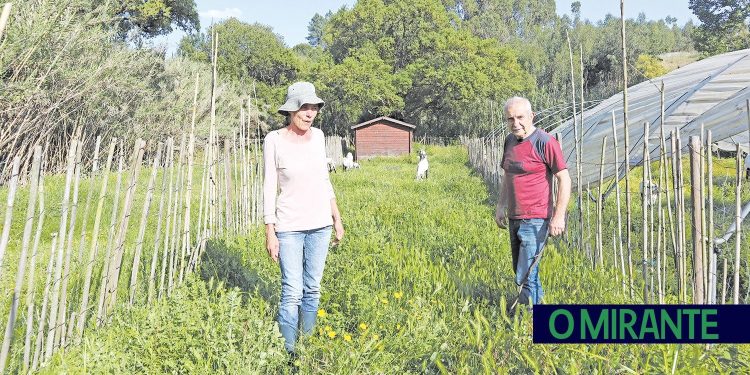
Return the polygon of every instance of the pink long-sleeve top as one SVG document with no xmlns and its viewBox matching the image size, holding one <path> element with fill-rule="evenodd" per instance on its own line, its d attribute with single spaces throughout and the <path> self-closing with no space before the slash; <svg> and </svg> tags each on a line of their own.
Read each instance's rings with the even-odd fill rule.
<svg viewBox="0 0 750 375">
<path fill-rule="evenodd" d="M 311 139 L 304 143 L 293 143 L 283 137 L 281 133 L 284 129 L 272 131 L 265 137 L 263 150 L 264 160 L 264 223 L 275 224 L 276 232 L 309 230 L 333 225 L 331 206 L 330 202 L 335 196 L 328 174 L 324 134 L 319 128 L 310 128 L 312 135 Z"/>
</svg>

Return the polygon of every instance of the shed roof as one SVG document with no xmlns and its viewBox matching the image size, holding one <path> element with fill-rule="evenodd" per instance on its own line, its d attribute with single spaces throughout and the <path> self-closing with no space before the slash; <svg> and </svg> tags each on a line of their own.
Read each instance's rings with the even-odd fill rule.
<svg viewBox="0 0 750 375">
<path fill-rule="evenodd" d="M 655 161 L 659 154 L 659 137 L 661 129 L 660 86 L 664 83 L 664 131 L 667 138 L 672 129 L 679 129 L 684 152 L 688 147 L 688 136 L 700 135 L 702 124 L 706 130 L 711 130 L 713 142 L 720 148 L 736 149 L 735 143 L 739 143 L 748 151 L 748 132 L 750 119 L 746 102 L 750 97 L 750 48 L 714 56 L 685 66 L 660 77 L 643 82 L 628 89 L 628 115 L 630 142 L 630 165 L 643 164 L 644 122 L 649 123 L 649 156 Z M 602 141 L 604 135 L 608 138 L 604 172 L 605 178 L 615 174 L 615 159 L 612 150 L 613 114 L 618 141 L 621 176 L 624 169 L 623 99 L 621 92 L 585 111 L 582 129 L 582 184 L 590 183 L 594 185 L 598 183 Z M 573 120 L 569 119 L 550 132 L 560 133 L 568 166 L 573 176 L 575 171 Z M 672 152 L 668 145 L 666 152 Z"/>
<path fill-rule="evenodd" d="M 395 124 L 410 128 L 411 129 L 415 129 L 416 127 L 415 125 L 409 124 L 405 122 L 394 119 L 387 116 L 382 116 L 377 118 L 370 120 L 351 126 L 352 131 L 353 130 L 370 125 L 379 121 L 384 120 L 395 123 Z"/>
</svg>

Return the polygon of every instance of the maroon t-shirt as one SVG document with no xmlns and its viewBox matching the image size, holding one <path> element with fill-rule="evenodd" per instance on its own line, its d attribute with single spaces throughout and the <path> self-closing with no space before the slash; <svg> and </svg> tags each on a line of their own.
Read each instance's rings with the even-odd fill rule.
<svg viewBox="0 0 750 375">
<path fill-rule="evenodd" d="M 546 132 L 537 128 L 526 139 L 519 141 L 513 134 L 509 134 L 504 143 L 504 152 L 501 165 L 505 172 L 505 186 L 508 196 L 508 214 L 510 219 L 550 218 L 553 212 L 552 201 L 551 181 L 554 174 L 567 168 L 560 146 L 556 139 Z"/>
</svg>

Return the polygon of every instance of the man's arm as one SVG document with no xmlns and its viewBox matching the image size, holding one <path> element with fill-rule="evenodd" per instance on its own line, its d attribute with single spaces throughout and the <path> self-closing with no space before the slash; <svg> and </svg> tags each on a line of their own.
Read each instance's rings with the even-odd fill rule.
<svg viewBox="0 0 750 375">
<path fill-rule="evenodd" d="M 558 189 L 556 202 L 552 218 L 550 222 L 550 235 L 554 237 L 562 234 L 565 229 L 565 216 L 571 193 L 571 180 L 567 169 L 564 169 L 554 174 L 558 184 Z"/>
<path fill-rule="evenodd" d="M 503 176 L 501 180 L 499 192 L 495 214 L 495 221 L 499 228 L 507 229 L 507 204 L 508 200 L 505 176 Z"/>
</svg>

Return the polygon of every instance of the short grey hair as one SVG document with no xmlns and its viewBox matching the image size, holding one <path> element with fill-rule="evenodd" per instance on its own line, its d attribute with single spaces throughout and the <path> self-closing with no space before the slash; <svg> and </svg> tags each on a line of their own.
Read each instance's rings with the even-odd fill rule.
<svg viewBox="0 0 750 375">
<path fill-rule="evenodd" d="M 505 103 L 504 107 L 504 111 L 507 113 L 509 107 L 515 104 L 520 104 L 529 112 L 527 113 L 532 113 L 532 107 L 530 101 L 523 97 L 516 96 L 509 98 Z"/>
</svg>

